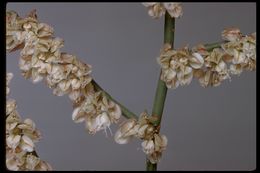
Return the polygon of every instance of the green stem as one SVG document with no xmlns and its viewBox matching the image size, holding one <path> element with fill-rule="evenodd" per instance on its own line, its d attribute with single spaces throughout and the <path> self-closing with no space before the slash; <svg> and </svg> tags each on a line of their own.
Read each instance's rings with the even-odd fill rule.
<svg viewBox="0 0 260 173">
<path fill-rule="evenodd" d="M 160 126 L 162 116 L 167 93 L 167 88 L 165 82 L 162 81 L 159 75 L 159 79 L 158 82 L 155 96 L 154 101 L 153 107 L 152 116 L 157 117 L 157 120 L 153 122 L 156 127 L 161 127 Z M 173 48 L 175 27 L 175 18 L 172 18 L 167 11 L 165 15 L 164 34 L 164 43 L 168 43 L 172 45 L 172 49 Z M 157 164 L 152 164 L 147 158 L 146 165 L 146 170 L 149 171 L 156 171 L 157 169 Z M 160 128 L 158 128 L 159 131 Z M 161 76 L 161 71 L 160 74 Z"/>
<path fill-rule="evenodd" d="M 102 89 L 100 85 L 99 87 L 99 85 L 93 78 L 92 83 L 93 85 L 97 91 L 103 91 L 103 92 L 106 96 L 106 97 L 114 102 L 120 106 L 123 116 L 127 118 L 128 119 L 133 118 L 138 119 L 138 116 L 134 114 L 134 113 L 129 110 L 123 105 L 117 101 L 103 89 Z"/>
<path fill-rule="evenodd" d="M 220 45 L 226 42 L 224 41 L 220 42 L 217 42 L 208 44 L 204 44 L 204 45 L 207 50 L 207 51 L 211 51 L 216 48 L 220 48 L 222 46 Z"/>
</svg>

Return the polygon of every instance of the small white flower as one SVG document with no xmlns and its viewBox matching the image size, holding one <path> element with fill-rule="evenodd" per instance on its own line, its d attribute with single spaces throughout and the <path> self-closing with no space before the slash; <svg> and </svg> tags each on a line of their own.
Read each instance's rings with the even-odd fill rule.
<svg viewBox="0 0 260 173">
<path fill-rule="evenodd" d="M 199 69 L 203 66 L 204 60 L 205 59 L 201 56 L 202 55 L 196 52 L 195 52 L 193 53 L 192 54 L 192 55 L 189 59 L 189 63 L 191 67 L 195 69 Z"/>
<path fill-rule="evenodd" d="M 232 27 L 230 28 L 225 29 L 222 33 L 222 38 L 225 40 L 233 42 L 240 40 L 242 35 L 241 34 L 240 30 L 238 28 Z"/>
<path fill-rule="evenodd" d="M 58 87 L 59 87 L 61 91 L 65 92 L 68 91 L 71 85 L 71 81 L 63 80 L 62 81 L 58 83 Z"/>
<path fill-rule="evenodd" d="M 31 154 L 28 154 L 26 158 L 26 169 L 30 170 L 34 170 L 36 166 L 40 163 L 40 159 L 37 157 Z"/>
<path fill-rule="evenodd" d="M 20 145 L 21 149 L 28 152 L 32 152 L 34 149 L 34 144 L 31 138 L 30 139 L 27 135 L 23 135 L 21 141 Z"/>
<path fill-rule="evenodd" d="M 148 13 L 151 17 L 155 19 L 159 18 L 164 15 L 166 11 L 169 13 L 172 18 L 178 18 L 182 16 L 183 14 L 182 7 L 181 3 L 165 3 L 153 2 L 151 3 L 141 3 L 148 9 Z"/>
<path fill-rule="evenodd" d="M 117 122 L 121 116 L 122 114 L 121 109 L 119 105 L 110 100 L 109 99 L 108 106 L 108 110 L 110 118 L 112 122 Z"/>
<path fill-rule="evenodd" d="M 16 135 L 12 134 L 8 136 L 6 140 L 7 144 L 7 146 L 13 149 L 14 149 L 19 145 L 21 138 L 21 136 L 20 135 Z"/>
<path fill-rule="evenodd" d="M 46 162 L 41 160 L 39 164 L 35 167 L 35 170 L 40 171 L 51 171 L 52 169 L 51 165 L 50 164 Z"/>
<path fill-rule="evenodd" d="M 115 141 L 119 144 L 124 144 L 128 143 L 133 136 L 137 133 L 135 127 L 136 123 L 137 123 L 135 119 L 131 119 L 127 120 L 124 124 L 123 123 L 117 131 L 114 136 Z"/>
<path fill-rule="evenodd" d="M 80 94 L 80 90 L 72 90 L 69 94 L 69 98 L 73 101 L 77 100 L 80 96 L 81 92 Z"/>
<path fill-rule="evenodd" d="M 72 90 L 76 90 L 79 89 L 81 85 L 80 81 L 74 78 L 74 79 L 71 80 L 71 82 Z"/>
<path fill-rule="evenodd" d="M 179 81 L 181 85 L 187 85 L 191 83 L 193 76 L 192 70 L 193 71 L 191 67 L 186 66 L 186 67 L 181 68 L 181 69 L 177 74 L 178 81 Z"/>
<path fill-rule="evenodd" d="M 102 114 L 97 115 L 97 117 L 93 118 L 87 118 L 86 123 L 86 127 L 89 131 L 91 134 L 95 134 L 97 131 L 104 130 L 107 135 L 106 131 L 107 127 L 110 131 L 110 128 L 111 122 L 107 113 L 105 112 L 100 113 Z"/>
<path fill-rule="evenodd" d="M 12 158 L 8 159 L 7 157 L 6 162 L 6 166 L 8 170 L 14 171 L 18 171 L 19 169 L 19 167 L 16 160 Z"/>
<path fill-rule="evenodd" d="M 8 115 L 12 112 L 15 111 L 16 107 L 17 107 L 16 102 L 15 100 L 11 99 L 9 99 L 6 104 L 6 115 Z"/>
<path fill-rule="evenodd" d="M 233 57 L 234 55 L 232 62 L 234 64 L 239 64 L 244 63 L 246 59 L 246 55 L 242 52 L 238 51 L 239 50 L 234 49 L 234 53 Z"/>
<path fill-rule="evenodd" d="M 181 3 L 163 3 L 164 6 L 172 18 L 178 18 L 182 16 L 183 14 L 182 6 Z"/>
<path fill-rule="evenodd" d="M 161 152 L 166 149 L 167 144 L 167 140 L 168 141 L 166 136 L 165 135 L 155 134 L 154 135 L 155 147 L 155 151 L 157 151 Z"/>
<path fill-rule="evenodd" d="M 155 164 L 159 162 L 162 156 L 162 153 L 160 152 L 154 152 L 148 155 L 147 156 L 147 157 L 152 164 Z"/>
<path fill-rule="evenodd" d="M 142 145 L 142 150 L 143 148 L 144 153 L 149 154 L 153 153 L 155 148 L 155 145 L 153 140 L 144 140 L 141 145 Z"/>
<path fill-rule="evenodd" d="M 239 64 L 231 64 L 230 67 L 230 71 L 232 74 L 239 75 L 241 74 L 243 70 L 241 65 Z"/>
<path fill-rule="evenodd" d="M 79 123 L 84 121 L 85 120 L 85 116 L 86 116 L 83 111 L 82 112 L 80 107 L 78 107 L 74 109 L 72 115 L 72 119 L 75 123 Z"/>
</svg>

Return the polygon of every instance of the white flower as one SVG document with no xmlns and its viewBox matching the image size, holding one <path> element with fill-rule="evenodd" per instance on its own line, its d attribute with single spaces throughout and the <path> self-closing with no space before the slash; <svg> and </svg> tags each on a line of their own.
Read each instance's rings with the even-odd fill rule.
<svg viewBox="0 0 260 173">
<path fill-rule="evenodd" d="M 151 140 L 144 140 L 141 145 L 142 145 L 142 147 L 143 151 L 147 154 L 150 154 L 154 152 L 155 146 L 154 142 L 151 138 Z"/>
<path fill-rule="evenodd" d="M 172 18 L 178 18 L 182 16 L 183 14 L 182 7 L 181 3 L 167 3 L 151 2 L 152 3 L 148 2 L 150 3 L 141 3 L 148 9 L 148 13 L 151 17 L 156 19 L 159 18 L 164 15 L 166 11 L 169 13 Z"/>
<path fill-rule="evenodd" d="M 81 84 L 80 81 L 74 78 L 74 79 L 71 80 L 71 84 L 72 90 L 76 90 L 80 88 Z"/>
<path fill-rule="evenodd" d="M 28 152 L 32 152 L 34 149 L 34 144 L 31 138 L 30 139 L 27 135 L 23 135 L 21 140 L 20 145 L 21 149 Z"/>
<path fill-rule="evenodd" d="M 193 55 L 189 57 L 189 63 L 192 68 L 197 69 L 201 68 L 202 67 L 204 63 L 204 58 L 201 56 L 202 55 L 196 52 L 195 52 L 191 54 Z"/>
<path fill-rule="evenodd" d="M 14 171 L 18 171 L 19 170 L 19 166 L 16 160 L 12 158 L 7 158 L 6 161 L 6 165 L 8 170 Z"/>
<path fill-rule="evenodd" d="M 128 143 L 133 136 L 137 133 L 135 127 L 135 126 L 137 123 L 135 119 L 131 119 L 127 120 L 124 124 L 123 123 L 117 131 L 114 136 L 115 141 L 119 144 L 124 144 Z"/>
<path fill-rule="evenodd" d="M 246 59 L 246 55 L 242 52 L 241 52 L 236 49 L 234 49 L 234 53 L 233 57 L 234 55 L 232 62 L 234 64 L 239 64 L 244 63 Z"/>
<path fill-rule="evenodd" d="M 188 85 L 192 81 L 193 75 L 193 70 L 192 66 L 196 67 L 197 68 L 203 65 L 203 59 L 198 53 L 191 55 L 191 53 L 186 46 L 182 49 L 178 50 L 173 50 L 166 44 L 161 52 L 161 54 L 158 60 L 158 61 L 162 68 L 161 79 L 165 82 L 167 87 L 175 89 L 176 88 L 180 85 Z"/>
<path fill-rule="evenodd" d="M 30 170 L 34 170 L 36 166 L 40 163 L 40 159 L 37 157 L 31 154 L 28 154 L 26 158 L 26 169 Z"/>
<path fill-rule="evenodd" d="M 156 132 L 151 140 L 145 140 L 142 142 L 142 146 L 143 150 L 147 155 L 147 156 L 151 163 L 157 163 L 160 159 L 162 155 L 162 152 L 166 149 L 167 143 L 167 139 L 165 135 L 156 134 Z"/>
<path fill-rule="evenodd" d="M 40 160 L 40 162 L 35 168 L 35 170 L 40 171 L 51 171 L 52 169 L 51 165 L 48 163 L 44 161 Z"/>
<path fill-rule="evenodd" d="M 105 112 L 100 113 L 102 114 L 97 115 L 97 117 L 93 118 L 87 118 L 86 121 L 86 127 L 89 131 L 91 134 L 95 134 L 97 131 L 104 130 L 105 130 L 105 133 L 107 128 L 110 130 L 110 128 L 111 122 L 107 113 Z"/>
<path fill-rule="evenodd" d="M 40 23 L 38 24 L 37 33 L 38 37 L 42 37 L 51 36 L 52 35 L 54 31 L 52 27 L 44 23 Z"/>
<path fill-rule="evenodd" d="M 7 146 L 13 149 L 14 149 L 20 144 L 21 136 L 20 135 L 16 135 L 12 134 L 8 136 L 6 140 L 7 144 Z"/>
<path fill-rule="evenodd" d="M 182 16 L 183 14 L 182 6 L 181 3 L 163 3 L 163 4 L 167 11 L 170 15 L 172 18 L 178 18 Z"/>
<path fill-rule="evenodd" d="M 81 108 L 79 107 L 78 107 L 74 109 L 72 115 L 72 119 L 75 123 L 79 123 L 84 121 L 85 119 L 85 114 L 82 110 L 81 112 Z"/>
<path fill-rule="evenodd" d="M 186 66 L 186 67 L 179 68 L 181 69 L 177 74 L 178 79 L 181 85 L 187 85 L 191 83 L 193 76 L 192 70 L 193 71 L 191 67 Z"/>
<path fill-rule="evenodd" d="M 9 99 L 6 104 L 6 115 L 8 115 L 12 112 L 15 111 L 16 107 L 17 107 L 16 102 L 15 100 L 11 99 Z"/>
<path fill-rule="evenodd" d="M 155 151 L 159 151 L 160 152 L 166 149 L 168 139 L 167 141 L 167 139 L 165 135 L 156 134 L 155 132 L 154 136 L 155 146 Z"/>
<path fill-rule="evenodd" d="M 239 64 L 231 64 L 230 67 L 230 69 L 229 69 L 232 74 L 239 75 L 242 73 L 243 69 L 241 65 Z"/>
<path fill-rule="evenodd" d="M 160 3 L 144 3 L 142 4 L 148 8 L 148 13 L 150 17 L 151 15 L 151 17 L 156 19 L 164 15 L 166 10 L 165 10 L 164 6 Z"/>
<path fill-rule="evenodd" d="M 147 157 L 152 164 L 155 164 L 159 162 L 162 156 L 162 152 L 154 152 L 148 155 L 147 156 Z"/>
<path fill-rule="evenodd" d="M 225 29 L 222 33 L 222 38 L 225 40 L 233 42 L 240 40 L 242 35 L 241 34 L 240 30 L 238 28 L 232 27 L 230 28 Z"/>
<path fill-rule="evenodd" d="M 117 122 L 121 116 L 122 112 L 121 113 L 121 109 L 119 105 L 110 100 L 109 99 L 108 106 L 108 110 L 109 116 L 112 122 Z"/>
<path fill-rule="evenodd" d="M 137 123 L 137 125 L 135 125 L 136 136 L 141 139 L 146 140 L 150 139 L 152 138 L 155 131 L 154 125 L 151 122 L 151 116 L 149 116 L 149 114 L 145 111 L 143 112 L 142 112 Z"/>
<path fill-rule="evenodd" d="M 73 101 L 77 100 L 80 96 L 81 93 L 80 90 L 74 90 L 69 93 L 69 98 Z"/>
</svg>

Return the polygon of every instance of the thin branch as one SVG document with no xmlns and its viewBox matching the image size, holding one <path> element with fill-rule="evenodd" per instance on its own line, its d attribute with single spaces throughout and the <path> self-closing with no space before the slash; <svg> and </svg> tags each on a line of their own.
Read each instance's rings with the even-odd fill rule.
<svg viewBox="0 0 260 173">
<path fill-rule="evenodd" d="M 220 45 L 227 42 L 225 41 L 220 41 L 222 42 L 217 42 L 213 43 L 205 44 L 204 45 L 207 50 L 207 51 L 211 51 L 216 48 L 220 48 L 222 46 Z"/>
<path fill-rule="evenodd" d="M 156 92 L 154 100 L 152 115 L 152 116 L 157 117 L 156 121 L 153 122 L 153 124 L 157 127 L 159 127 L 158 130 L 160 130 L 160 126 L 162 116 L 167 93 L 167 88 L 165 82 L 160 79 L 160 75 L 159 77 Z M 172 18 L 167 11 L 165 15 L 164 35 L 164 43 L 168 43 L 172 45 L 173 48 L 174 38 L 175 22 L 175 18 Z M 152 164 L 146 157 L 146 170 L 149 171 L 156 171 L 157 169 L 157 164 Z M 160 74 L 161 76 L 161 71 Z"/>
<path fill-rule="evenodd" d="M 103 92 L 106 96 L 106 97 L 114 102 L 119 105 L 122 111 L 123 116 L 128 119 L 133 118 L 138 119 L 138 116 L 136 115 L 132 112 L 119 102 L 116 100 L 102 88 L 101 87 L 93 78 L 92 83 L 96 90 L 100 91 L 104 91 Z"/>
</svg>

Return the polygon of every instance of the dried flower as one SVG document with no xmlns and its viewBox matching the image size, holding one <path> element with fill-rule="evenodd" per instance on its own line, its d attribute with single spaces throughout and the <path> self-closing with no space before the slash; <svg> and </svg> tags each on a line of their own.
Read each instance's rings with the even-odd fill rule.
<svg viewBox="0 0 260 173">
<path fill-rule="evenodd" d="M 93 118 L 94 117 L 86 117 L 86 127 L 89 131 L 91 134 L 95 134 L 97 131 L 104 130 L 105 130 L 105 133 L 107 128 L 110 130 L 110 128 L 109 128 L 111 124 L 110 118 L 109 117 L 107 113 L 108 112 L 102 112 L 102 113 Z"/>
<path fill-rule="evenodd" d="M 133 136 L 137 133 L 135 127 L 136 123 L 137 123 L 135 119 L 128 119 L 127 121 L 123 123 L 117 131 L 114 136 L 115 141 L 119 144 L 124 144 L 128 143 Z"/>
<path fill-rule="evenodd" d="M 52 169 L 52 168 L 50 164 L 42 160 L 41 159 L 38 165 L 37 163 L 37 167 L 36 165 L 35 170 L 40 171 L 51 171 Z"/>
<path fill-rule="evenodd" d="M 156 19 L 164 15 L 165 14 L 165 10 L 164 6 L 160 3 L 143 3 L 144 6 L 148 8 L 148 13 L 150 17 L 151 15 L 151 17 Z"/>
<path fill-rule="evenodd" d="M 35 167 L 40 163 L 40 159 L 37 157 L 31 154 L 28 154 L 26 158 L 26 169 L 29 170 L 35 170 Z"/>
<path fill-rule="evenodd" d="M 138 121 L 134 119 L 129 119 L 123 123 L 115 134 L 114 138 L 117 143 L 120 144 L 124 144 L 128 143 L 133 137 L 141 138 L 140 139 L 144 141 L 141 143 L 142 149 L 152 163 L 156 163 L 160 160 L 162 151 L 166 149 L 167 144 L 167 140 L 166 136 L 158 134 L 157 130 L 153 125 L 151 121 L 152 117 L 148 115 L 149 114 L 145 111 L 143 112 L 142 112 L 138 120 Z"/>
<path fill-rule="evenodd" d="M 165 135 L 156 134 L 156 132 L 153 137 L 149 140 L 145 140 L 142 142 L 142 146 L 143 150 L 147 155 L 149 160 L 154 164 L 156 163 L 160 160 L 162 151 L 164 151 L 166 149 L 167 143 L 167 139 Z"/>
<path fill-rule="evenodd" d="M 151 3 L 142 3 L 144 6 L 148 8 L 148 14 L 153 18 L 157 19 L 164 15 L 166 11 L 169 13 L 172 18 L 178 18 L 182 16 L 183 14 L 182 7 L 181 3 L 163 3 L 153 2 Z"/>
<path fill-rule="evenodd" d="M 233 42 L 237 41 L 241 39 L 242 35 L 239 29 L 234 27 L 230 27 L 232 28 L 226 28 L 222 33 L 222 38 L 225 40 Z"/>
<path fill-rule="evenodd" d="M 17 106 L 16 101 L 12 99 L 8 99 L 6 103 L 6 165 L 9 170 L 36 170 L 36 166 L 40 163 L 43 163 L 37 167 L 37 170 L 49 170 L 52 168 L 46 164 L 48 163 L 43 162 L 37 157 L 29 153 L 34 151 L 35 146 L 34 142 L 37 142 L 41 136 L 40 133 L 36 127 L 34 122 L 30 119 L 26 119 L 22 123 L 20 116 L 16 110 Z M 6 86 L 8 86 L 13 75 L 12 73 L 7 73 L 6 78 Z"/>
<path fill-rule="evenodd" d="M 182 16 L 183 14 L 182 6 L 181 3 L 163 3 L 163 4 L 167 11 L 170 15 L 172 18 L 178 18 Z"/>
<path fill-rule="evenodd" d="M 150 139 L 153 135 L 155 131 L 155 129 L 153 125 L 150 120 L 150 117 L 146 111 L 145 111 L 143 112 L 142 112 L 139 118 L 138 122 L 135 126 L 136 136 L 141 139 Z"/>
<path fill-rule="evenodd" d="M 203 66 L 204 62 L 204 58 L 201 56 L 202 55 L 196 52 L 195 52 L 191 54 L 193 55 L 189 57 L 189 62 L 190 66 L 194 69 L 199 69 Z"/>
<path fill-rule="evenodd" d="M 163 67 L 162 68 L 161 80 L 165 81 L 167 87 L 170 88 L 176 88 L 180 85 L 186 85 L 190 83 L 192 79 L 193 75 L 192 71 L 192 67 L 190 67 L 190 63 L 194 66 L 201 66 L 197 64 L 203 64 L 203 60 L 197 55 L 199 54 L 194 54 L 192 57 L 187 47 L 184 48 L 179 50 L 171 50 L 168 45 L 165 45 L 164 49 L 163 49 L 159 58 L 158 59 L 159 64 Z"/>
</svg>

